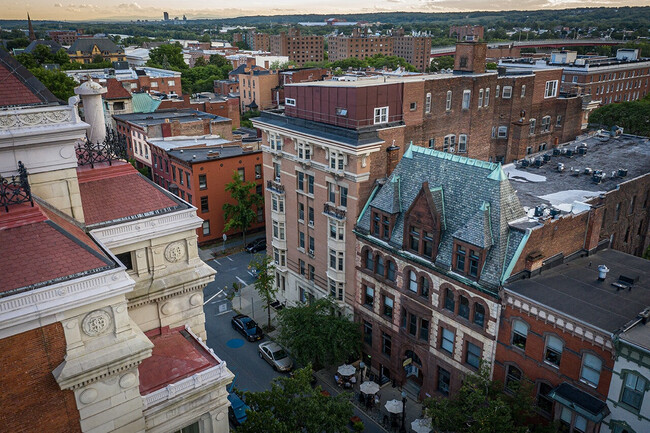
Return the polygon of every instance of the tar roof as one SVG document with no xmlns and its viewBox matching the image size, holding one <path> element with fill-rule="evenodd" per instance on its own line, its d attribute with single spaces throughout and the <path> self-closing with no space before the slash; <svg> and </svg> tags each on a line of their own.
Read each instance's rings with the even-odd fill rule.
<svg viewBox="0 0 650 433">
<path fill-rule="evenodd" d="M 306 86 L 329 87 L 367 87 L 392 84 L 399 83 L 416 82 L 431 80 L 449 79 L 465 77 L 469 75 L 473 76 L 496 75 L 496 71 L 492 72 L 461 74 L 446 73 L 434 74 L 421 74 L 409 76 L 377 75 L 378 76 L 367 77 L 357 80 L 347 81 L 329 80 L 287 84 L 287 86 Z"/>
<path fill-rule="evenodd" d="M 0 297 L 9 295 L 80 277 L 113 268 L 117 266 L 86 234 L 85 232 L 66 216 L 60 215 L 43 204 L 35 203 L 33 207 L 28 203 L 10 206 L 9 212 L 0 211 L 0 243 L 2 250 L 0 257 Z"/>
<path fill-rule="evenodd" d="M 163 190 L 141 175 L 129 163 L 121 162 L 113 162 L 112 166 L 105 165 L 95 165 L 95 169 L 88 166 L 77 167 L 77 171 L 85 224 L 91 228 L 115 224 L 187 208 L 187 206 L 173 195 Z"/>
<path fill-rule="evenodd" d="M 619 184 L 650 172 L 650 142 L 648 138 L 625 135 L 610 139 L 593 137 L 577 142 L 571 142 L 560 147 L 572 150 L 573 156 L 560 155 L 551 157 L 550 162 L 538 167 L 531 166 L 524 168 L 519 164 L 509 164 L 504 167 L 504 171 L 509 177 L 522 204 L 531 208 L 542 204 L 555 206 L 564 211 L 570 211 L 574 201 L 584 202 L 603 193 L 617 188 Z M 603 171 L 606 175 L 600 184 L 593 183 L 591 175 L 583 174 L 586 168 Z M 575 151 L 576 147 L 584 143 L 587 147 L 586 155 L 581 155 Z M 625 177 L 611 177 L 612 172 L 618 173 L 618 169 L 624 169 L 628 171 Z M 564 164 L 564 172 L 557 172 L 558 163 Z M 541 158 L 542 154 L 526 158 Z M 552 156 L 551 151 L 543 152 Z"/>
<path fill-rule="evenodd" d="M 59 101 L 37 78 L 8 53 L 0 48 L 0 91 L 0 107 L 39 105 L 58 105 Z"/>
<path fill-rule="evenodd" d="M 576 259 L 559 265 L 531 278 L 514 281 L 506 284 L 506 290 L 552 308 L 552 309 L 606 332 L 614 333 L 632 320 L 650 304 L 650 267 L 647 260 L 614 250 L 603 250 L 593 255 Z M 621 275 L 637 280 L 630 289 L 619 290 L 611 283 L 616 283 Z M 598 280 L 598 265 L 605 265 L 610 269 L 604 282 Z"/>
<path fill-rule="evenodd" d="M 208 146 L 206 147 L 221 146 L 234 143 L 232 141 L 225 139 L 218 135 L 204 135 L 202 136 L 183 136 L 163 137 L 149 138 L 148 142 L 166 151 L 167 151 L 179 148 L 200 147 Z"/>
<path fill-rule="evenodd" d="M 650 353 L 650 322 L 644 323 L 641 322 L 635 326 L 627 331 L 623 333 L 619 336 L 622 341 L 630 343 L 635 345 L 641 347 Z"/>
<path fill-rule="evenodd" d="M 196 121 L 198 119 L 209 119 L 212 121 L 230 121 L 230 119 L 220 116 L 190 109 L 172 109 L 168 110 L 163 110 L 147 113 L 139 113 L 115 115 L 113 117 L 118 120 L 135 124 L 142 126 L 156 125 L 173 121 L 186 122 Z"/>
<path fill-rule="evenodd" d="M 438 253 L 434 264 L 447 272 L 451 267 L 454 238 L 486 249 L 487 255 L 479 282 L 485 287 L 496 288 L 520 241 L 522 236 L 509 228 L 508 223 L 525 215 L 511 186 L 498 164 L 463 157 L 412 145 L 406 152 L 386 183 L 370 202 L 370 207 L 398 215 L 388 244 L 400 250 L 403 244 L 405 214 L 421 191 L 428 194 L 441 220 L 441 235 Z M 370 212 L 364 212 L 357 227 L 368 233 L 370 226 Z M 423 190 L 428 185 L 428 191 Z"/>
<path fill-rule="evenodd" d="M 229 145 L 231 146 L 217 147 L 213 146 L 184 149 L 173 149 L 168 151 L 169 155 L 186 162 L 195 163 L 203 162 L 214 159 L 219 159 L 242 155 L 244 151 L 241 146 L 235 145 Z"/>
</svg>

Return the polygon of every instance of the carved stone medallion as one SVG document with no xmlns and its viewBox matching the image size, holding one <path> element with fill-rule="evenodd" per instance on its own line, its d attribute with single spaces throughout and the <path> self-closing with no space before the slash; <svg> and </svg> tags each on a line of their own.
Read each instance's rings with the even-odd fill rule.
<svg viewBox="0 0 650 433">
<path fill-rule="evenodd" d="M 164 255 L 167 261 L 172 262 L 176 262 L 180 260 L 184 257 L 184 248 L 181 242 L 172 242 L 167 246 L 165 250 Z"/>
<path fill-rule="evenodd" d="M 104 311 L 100 310 L 96 310 L 87 314 L 82 322 L 82 329 L 85 334 L 92 337 L 100 335 L 106 331 L 109 327 L 111 323 L 111 318 L 109 314 Z"/>
</svg>

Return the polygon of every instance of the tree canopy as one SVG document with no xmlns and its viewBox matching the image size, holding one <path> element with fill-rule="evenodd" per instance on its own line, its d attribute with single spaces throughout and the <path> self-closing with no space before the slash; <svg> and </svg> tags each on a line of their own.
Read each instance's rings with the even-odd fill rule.
<svg viewBox="0 0 650 433">
<path fill-rule="evenodd" d="M 232 200 L 236 203 L 226 203 L 223 205 L 224 215 L 226 221 L 224 231 L 236 230 L 242 232 L 244 244 L 246 243 L 246 232 L 257 219 L 257 209 L 263 206 L 263 197 L 255 192 L 256 182 L 245 182 L 236 170 L 232 176 L 232 181 L 226 184 L 225 190 L 230 193 Z"/>
<path fill-rule="evenodd" d="M 361 346 L 361 336 L 359 324 L 336 314 L 338 307 L 334 301 L 329 298 L 321 298 L 308 305 L 284 308 L 278 313 L 279 335 L 279 341 L 286 346 L 301 364 L 311 363 L 317 368 L 337 364 L 359 355 Z"/>
<path fill-rule="evenodd" d="M 235 429 L 236 433 L 319 433 L 326 432 L 330 433 L 347 432 L 347 424 L 353 413 L 352 405 L 347 396 L 343 394 L 332 396 L 322 395 L 320 387 L 314 388 L 310 386 L 312 374 L 311 366 L 296 370 L 293 377 L 279 377 L 274 379 L 270 390 L 255 393 L 249 392 L 244 393 L 246 403 L 251 409 L 247 414 L 247 421 Z"/>
<path fill-rule="evenodd" d="M 38 67 L 30 69 L 34 76 L 57 97 L 65 101 L 70 97 L 74 95 L 74 88 L 78 85 L 74 79 L 66 75 L 65 72 L 48 70 Z"/>
<path fill-rule="evenodd" d="M 258 293 L 264 304 L 268 315 L 267 329 L 271 329 L 271 303 L 275 302 L 275 296 L 279 288 L 274 285 L 275 274 L 274 269 L 275 269 L 273 260 L 269 255 L 265 255 L 251 263 L 256 272 L 257 272 L 254 284 L 255 289 Z"/>
<path fill-rule="evenodd" d="M 636 101 L 607 104 L 593 111 L 589 117 L 589 123 L 595 126 L 605 126 L 610 129 L 614 125 L 623 127 L 626 133 L 645 136 L 650 136 L 650 94 L 641 99 Z"/>
<path fill-rule="evenodd" d="M 147 63 L 148 66 L 156 67 L 166 69 L 173 69 L 179 71 L 189 68 L 183 59 L 182 46 L 178 43 L 173 44 L 165 44 L 150 50 L 149 55 L 149 60 Z"/>
<path fill-rule="evenodd" d="M 203 60 L 198 66 L 195 63 L 195 67 L 183 70 L 181 74 L 183 92 L 187 93 L 208 92 L 214 91 L 214 80 L 219 80 L 227 78 L 229 73 L 232 69 L 232 65 L 228 62 L 224 65 L 218 66 L 212 63 L 212 55 L 209 63 L 206 64 L 202 57 L 197 60 Z"/>
</svg>

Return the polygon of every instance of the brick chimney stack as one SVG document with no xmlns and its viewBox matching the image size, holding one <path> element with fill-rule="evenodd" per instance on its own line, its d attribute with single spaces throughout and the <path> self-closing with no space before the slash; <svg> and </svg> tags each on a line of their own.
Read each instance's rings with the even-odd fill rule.
<svg viewBox="0 0 650 433">
<path fill-rule="evenodd" d="M 484 73 L 486 69 L 487 43 L 478 42 L 460 42 L 456 44 L 454 72 L 469 73 Z"/>
</svg>

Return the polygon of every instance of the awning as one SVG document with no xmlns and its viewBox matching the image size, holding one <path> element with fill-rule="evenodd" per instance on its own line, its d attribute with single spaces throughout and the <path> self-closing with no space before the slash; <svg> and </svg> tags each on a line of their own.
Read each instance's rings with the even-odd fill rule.
<svg viewBox="0 0 650 433">
<path fill-rule="evenodd" d="M 598 399 L 590 394 L 579 389 L 567 383 L 562 383 L 549 393 L 549 397 L 559 403 L 567 407 L 588 419 L 596 423 L 601 422 L 610 412 L 605 402 Z"/>
</svg>

